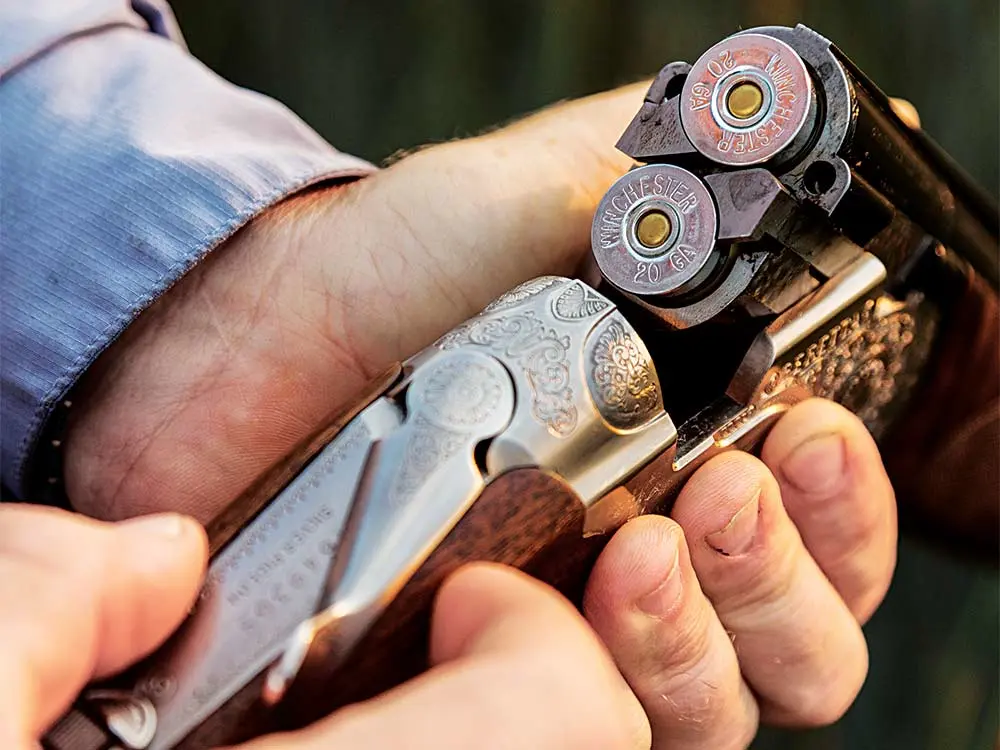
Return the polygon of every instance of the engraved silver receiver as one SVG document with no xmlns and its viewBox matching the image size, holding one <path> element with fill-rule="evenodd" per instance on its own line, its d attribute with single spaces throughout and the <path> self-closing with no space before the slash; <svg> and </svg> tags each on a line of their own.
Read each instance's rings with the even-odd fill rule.
<svg viewBox="0 0 1000 750">
<path fill-rule="evenodd" d="M 406 398 L 406 420 L 393 434 L 372 446 L 325 591 L 320 611 L 296 629 L 281 660 L 268 673 L 263 697 L 271 704 L 281 699 L 294 679 L 311 679 L 334 671 L 408 579 L 452 529 L 490 481 L 515 468 L 540 466 L 561 476 L 586 504 L 601 498 L 631 470 L 663 452 L 676 438 L 676 429 L 664 410 L 656 372 L 644 344 L 611 302 L 580 281 L 545 276 L 517 287 L 407 362 L 412 371 L 393 396 Z M 477 462 L 477 445 L 486 448 Z"/>
<path fill-rule="evenodd" d="M 402 381 L 363 410 L 214 559 L 197 607 L 172 640 L 140 669 L 130 691 L 118 694 L 112 716 L 143 708 L 147 729 L 134 748 L 171 749 L 263 672 L 265 701 L 277 702 L 304 670 L 334 671 L 377 616 L 492 480 L 515 468 L 540 466 L 561 476 L 589 507 L 630 473 L 667 449 L 676 441 L 676 428 L 664 410 L 657 373 L 644 344 L 613 303 L 581 281 L 544 276 L 522 284 L 406 362 Z"/>
</svg>

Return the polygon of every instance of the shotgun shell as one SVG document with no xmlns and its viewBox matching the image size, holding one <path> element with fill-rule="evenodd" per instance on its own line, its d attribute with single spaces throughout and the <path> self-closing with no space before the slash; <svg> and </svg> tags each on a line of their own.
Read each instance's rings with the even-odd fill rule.
<svg viewBox="0 0 1000 750">
<path fill-rule="evenodd" d="M 592 230 L 592 249 L 597 263 L 604 277 L 615 286 L 627 292 L 645 296 L 668 295 L 690 290 L 711 271 L 717 224 L 715 204 L 705 184 L 692 173 L 673 165 L 654 164 L 635 168 L 619 179 L 603 197 L 596 212 Z"/>
<path fill-rule="evenodd" d="M 713 46 L 695 62 L 685 82 L 680 103 L 682 127 L 695 148 L 706 157 L 720 164 L 735 166 L 759 164 L 773 159 L 780 160 L 791 158 L 809 141 L 816 113 L 815 94 L 811 77 L 801 57 L 787 44 L 775 38 L 760 33 L 743 33 L 731 37 Z"/>
</svg>

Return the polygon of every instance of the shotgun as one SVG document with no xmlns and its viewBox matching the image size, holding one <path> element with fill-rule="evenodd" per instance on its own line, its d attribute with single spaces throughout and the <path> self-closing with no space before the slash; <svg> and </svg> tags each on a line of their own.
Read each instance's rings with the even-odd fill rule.
<svg viewBox="0 0 1000 750">
<path fill-rule="evenodd" d="M 878 440 L 906 513 L 970 547 L 995 546 L 996 505 L 959 502 L 961 497 L 996 497 L 998 452 L 997 205 L 937 145 L 896 116 L 889 99 L 830 41 L 802 26 L 749 29 L 717 43 L 692 64 L 672 62 L 661 70 L 617 146 L 637 162 L 605 195 L 594 214 L 591 262 L 579 278 L 541 277 L 520 285 L 413 357 L 383 373 L 354 403 L 265 473 L 209 528 L 214 560 L 194 612 L 164 647 L 121 677 L 89 688 L 43 740 L 49 750 L 204 748 L 310 722 L 344 705 L 376 695 L 425 669 L 430 605 L 441 580 L 467 561 L 490 560 L 517 566 L 579 601 L 588 572 L 611 532 L 638 514 L 667 512 L 688 475 L 721 450 L 755 450 L 781 412 L 808 396 L 834 399 L 859 415 Z"/>
</svg>

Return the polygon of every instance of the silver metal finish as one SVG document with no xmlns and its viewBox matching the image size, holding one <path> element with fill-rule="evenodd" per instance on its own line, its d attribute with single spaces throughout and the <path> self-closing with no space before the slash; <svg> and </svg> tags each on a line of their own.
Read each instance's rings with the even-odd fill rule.
<svg viewBox="0 0 1000 750">
<path fill-rule="evenodd" d="M 866 330 L 881 335 L 882 327 L 876 321 L 886 320 L 886 341 L 890 340 L 889 327 L 901 325 L 899 304 L 894 305 L 885 298 L 875 300 L 886 277 L 885 266 L 871 254 L 863 253 L 858 259 L 814 293 L 777 318 L 752 344 L 727 390 L 727 395 L 742 407 L 720 420 L 704 419 L 706 431 L 680 444 L 673 463 L 675 473 L 688 470 L 766 426 L 795 403 L 812 395 L 843 400 L 842 389 L 850 387 L 850 378 L 867 377 L 856 369 L 866 358 L 853 350 L 865 342 Z M 898 335 L 889 359 L 894 361 L 909 341 Z M 884 398 L 893 391 L 886 381 L 871 390 L 875 398 Z M 871 361 L 881 361 L 881 351 Z M 858 404 L 858 411 L 864 411 L 863 404 Z M 875 349 L 884 348 L 881 342 Z"/>
<path fill-rule="evenodd" d="M 685 132 L 696 149 L 710 160 L 729 166 L 745 166 L 763 163 L 780 156 L 786 158 L 807 140 L 816 114 L 815 94 L 809 73 L 799 55 L 787 44 L 773 37 L 755 33 L 742 33 L 722 41 L 705 52 L 694 64 L 685 82 L 680 102 L 681 121 Z M 762 105 L 757 112 L 745 118 L 737 117 L 729 108 L 729 96 L 737 87 L 747 84 L 755 86 L 761 91 Z"/>
<path fill-rule="evenodd" d="M 332 671 L 347 655 L 380 613 L 468 509 L 490 479 L 516 467 L 540 466 L 558 473 L 588 504 L 675 441 L 677 431 L 664 411 L 654 366 L 641 340 L 608 300 L 580 281 L 542 276 L 507 292 L 475 316 L 405 363 L 411 374 L 399 390 L 405 393 L 407 418 L 403 425 L 372 447 L 320 610 L 297 629 L 282 658 L 268 673 L 263 698 L 277 703 L 304 670 Z M 484 467 L 476 463 L 475 446 L 488 440 Z"/>
<path fill-rule="evenodd" d="M 879 259 L 868 253 L 863 253 L 858 259 L 809 298 L 807 307 L 803 305 L 796 306 L 768 328 L 768 333 L 776 356 L 782 356 L 818 329 L 821 323 L 829 320 L 879 286 L 886 279 L 886 268 Z"/>
<path fill-rule="evenodd" d="M 111 734 L 118 739 L 127 750 L 145 750 L 150 747 L 157 730 L 157 712 L 150 700 L 137 697 L 126 691 L 93 689 L 86 692 L 82 698 L 94 705 L 102 715 L 106 725 Z"/>
<path fill-rule="evenodd" d="M 661 391 L 652 360 L 634 329 L 605 297 L 579 281 L 547 276 L 512 290 L 480 314 L 437 341 L 438 349 L 480 349 L 498 358 L 512 374 L 517 390 L 518 407 L 509 427 L 492 441 L 485 458 L 490 477 L 516 467 L 535 466 L 545 467 L 565 479 L 586 504 L 597 499 L 634 470 L 668 447 L 676 437 L 676 429 L 663 409 Z"/>
<path fill-rule="evenodd" d="M 879 259 L 867 252 L 862 252 L 851 264 L 813 293 L 792 307 L 780 316 L 754 340 L 727 388 L 727 396 L 742 404 L 750 404 L 768 369 L 786 353 L 797 347 L 834 317 L 880 286 L 886 278 L 886 268 Z"/>
<path fill-rule="evenodd" d="M 163 750 L 174 745 L 284 651 L 288 638 L 300 623 L 312 615 L 325 585 L 331 556 L 336 547 L 370 444 L 394 430 L 403 420 L 399 409 L 388 399 L 379 399 L 348 425 L 213 561 L 210 567 L 207 582 L 194 611 L 171 642 L 138 678 L 134 696 L 150 700 L 157 711 L 158 729 L 150 750 Z"/>
<path fill-rule="evenodd" d="M 600 413 L 612 428 L 627 430 L 645 424 L 663 410 L 658 380 L 642 341 L 616 317 L 609 317 L 597 327 L 589 340 L 590 358 L 586 372 L 588 386 Z"/>
<path fill-rule="evenodd" d="M 592 245 L 594 256 L 604 276 L 613 284 L 624 291 L 646 296 L 666 295 L 681 292 L 701 281 L 714 267 L 713 257 L 718 219 L 715 205 L 705 184 L 693 174 L 677 166 L 656 164 L 636 168 L 619 179 L 604 196 L 598 207 L 592 228 Z M 656 247 L 648 247 L 638 239 L 637 230 L 638 223 L 650 212 L 661 212 L 669 219 L 671 230 L 665 241 Z"/>
<path fill-rule="evenodd" d="M 502 431 L 514 414 L 515 394 L 510 375 L 497 359 L 479 351 L 440 352 L 413 373 L 406 390 L 407 419 L 398 429 L 375 445 L 369 456 L 319 612 L 298 626 L 281 660 L 268 672 L 264 697 L 271 704 L 280 699 L 311 653 L 321 650 L 324 669 L 340 662 L 417 568 L 459 520 L 484 487 L 485 480 L 473 454 L 478 444 Z"/>
</svg>

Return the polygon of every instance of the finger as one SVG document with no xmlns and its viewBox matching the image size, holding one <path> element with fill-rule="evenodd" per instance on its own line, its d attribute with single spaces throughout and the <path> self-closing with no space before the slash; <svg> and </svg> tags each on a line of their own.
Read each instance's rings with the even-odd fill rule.
<svg viewBox="0 0 1000 750">
<path fill-rule="evenodd" d="M 820 399 L 813 399 L 796 406 L 775 425 L 762 450 L 762 459 L 778 479 L 785 507 L 811 554 L 860 622 L 866 622 L 887 593 L 896 559 L 897 527 L 894 493 L 873 439 L 857 417 L 839 405 Z"/>
<path fill-rule="evenodd" d="M 550 750 L 638 750 L 649 746 L 649 729 L 641 710 L 597 638 L 575 610 L 553 590 L 511 569 L 479 563 L 461 570 L 444 585 L 436 603 L 431 638 L 432 658 L 439 664 L 426 674 L 374 700 L 341 711 L 302 732 L 264 738 L 245 746 L 245 750 L 328 748 L 332 747 L 458 750 L 522 750 L 529 747 Z"/>
<path fill-rule="evenodd" d="M 654 747 L 672 750 L 746 748 L 756 733 L 758 708 L 742 677 L 732 643 L 698 584 L 681 528 L 668 518 L 649 516 L 634 519 L 617 532 L 599 558 L 589 579 L 583 609 L 597 633 L 602 637 L 638 698 L 643 703 L 652 727 Z"/>
<path fill-rule="evenodd" d="M 191 520 L 173 514 L 147 517 L 112 526 L 57 510 L 13 505 L 0 507 L 0 667 L 0 747 L 30 747 L 49 724 L 64 710 L 88 680 L 114 673 L 153 650 L 176 628 L 193 602 L 206 560 L 206 544 L 202 528 Z"/>
<path fill-rule="evenodd" d="M 355 396 L 386 365 L 413 354 L 515 284 L 539 274 L 571 272 L 587 251 L 592 217 L 601 195 L 632 163 L 613 146 L 643 100 L 644 84 L 553 107 L 488 135 L 427 148 L 364 180 L 296 197 L 262 216 L 191 272 L 134 324 L 89 374 L 84 397 L 75 406 L 66 445 L 66 485 L 76 508 L 104 518 L 123 518 L 140 511 L 183 510 L 206 522 L 243 490 L 251 480 L 315 428 L 317 421 Z"/>
<path fill-rule="evenodd" d="M 839 719 L 858 693 L 867 671 L 867 650 L 858 623 L 805 548 L 782 504 L 778 484 L 759 460 L 747 454 L 734 452 L 715 457 L 693 475 L 677 499 L 673 514 L 690 542 L 692 563 L 705 592 L 732 638 L 745 678 L 757 694 L 763 720 L 779 724 L 820 725 Z"/>
<path fill-rule="evenodd" d="M 890 98 L 890 105 L 897 116 L 910 128 L 917 129 L 921 128 L 921 122 L 918 110 L 912 103 L 905 99 L 899 98 Z"/>
</svg>

